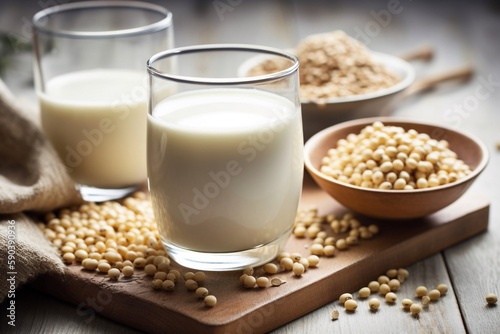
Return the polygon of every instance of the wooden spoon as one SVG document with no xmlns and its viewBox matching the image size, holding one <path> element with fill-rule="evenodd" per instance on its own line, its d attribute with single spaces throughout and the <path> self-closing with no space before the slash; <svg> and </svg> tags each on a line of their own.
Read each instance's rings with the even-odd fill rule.
<svg viewBox="0 0 500 334">
<path fill-rule="evenodd" d="M 435 86 L 440 83 L 452 80 L 459 80 L 466 81 L 471 78 L 474 72 L 472 65 L 466 65 L 459 68 L 449 70 L 417 80 L 406 89 L 403 97 L 407 97 L 421 92 L 429 89 Z"/>
<path fill-rule="evenodd" d="M 467 65 L 462 67 L 455 69 L 445 71 L 445 72 L 429 76 L 429 77 L 416 80 L 411 86 L 406 89 L 403 97 L 416 94 L 431 88 L 440 83 L 452 80 L 460 80 L 467 81 L 473 74 L 473 69 L 471 65 Z M 434 57 L 434 49 L 429 45 L 424 45 L 399 56 L 402 60 L 411 61 L 418 60 L 429 61 Z"/>
<path fill-rule="evenodd" d="M 399 56 L 402 59 L 408 61 L 421 60 L 425 61 L 429 61 L 433 58 L 434 54 L 434 52 L 433 48 L 429 45 L 423 45 L 414 50 L 410 51 Z"/>
</svg>

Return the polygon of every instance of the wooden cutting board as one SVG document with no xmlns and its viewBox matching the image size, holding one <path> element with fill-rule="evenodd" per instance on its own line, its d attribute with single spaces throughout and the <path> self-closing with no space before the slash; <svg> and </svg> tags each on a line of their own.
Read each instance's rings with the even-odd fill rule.
<svg viewBox="0 0 500 334">
<path fill-rule="evenodd" d="M 299 279 L 288 272 L 272 275 L 288 282 L 278 287 L 246 289 L 239 284 L 240 272 L 207 272 L 206 288 L 219 299 L 215 308 L 207 308 L 192 292 L 185 289 L 182 282 L 173 292 L 151 289 L 151 278 L 137 271 L 133 278 L 110 281 L 105 275 L 83 271 L 80 266 L 70 266 L 64 275 L 42 276 L 33 283 L 37 288 L 52 295 L 75 304 L 76 313 L 85 321 L 90 321 L 96 312 L 124 324 L 153 333 L 259 333 L 269 331 L 337 299 L 341 293 L 356 291 L 389 269 L 407 266 L 487 229 L 488 225 L 489 202 L 486 198 L 467 192 L 462 198 L 448 207 L 428 217 L 410 221 L 377 221 L 362 217 L 357 217 L 364 224 L 376 223 L 380 228 L 380 233 L 372 239 L 361 241 L 359 245 L 353 246 L 346 251 L 338 251 L 334 258 L 321 258 L 318 268 L 310 269 Z M 309 177 L 305 180 L 301 206 L 318 206 L 320 214 L 333 213 L 340 215 L 347 210 L 313 184 Z M 307 247 L 312 241 L 307 239 L 297 239 L 292 236 L 284 250 L 308 255 Z M 256 268 L 256 275 L 263 274 L 262 268 Z M 181 272 L 188 270 L 174 264 Z"/>
</svg>

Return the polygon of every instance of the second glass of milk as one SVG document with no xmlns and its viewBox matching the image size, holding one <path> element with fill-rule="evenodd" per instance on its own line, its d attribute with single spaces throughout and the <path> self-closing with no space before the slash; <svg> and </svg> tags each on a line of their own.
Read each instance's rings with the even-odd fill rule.
<svg viewBox="0 0 500 334">
<path fill-rule="evenodd" d="M 151 89 L 151 97 L 148 118 L 148 177 L 153 206 L 162 240 L 171 257 L 179 263 L 188 267 L 206 270 L 234 270 L 265 263 L 277 255 L 290 235 L 293 226 L 302 187 L 303 169 L 303 141 L 301 112 L 298 94 L 298 61 L 295 56 L 273 48 L 233 44 L 222 44 L 178 48 L 157 54 L 148 61 Z M 249 76 L 249 72 L 244 70 L 248 65 L 261 60 L 269 61 L 278 65 L 268 73 Z"/>
<path fill-rule="evenodd" d="M 91 201 L 103 201 L 121 197 L 145 185 L 147 177 L 146 163 L 147 93 L 147 74 L 144 68 L 146 60 L 153 54 L 173 47 L 172 13 L 160 6 L 142 2 L 108 1 L 93 1 L 59 5 L 38 12 L 33 19 L 33 45 L 35 61 L 35 83 L 41 109 L 41 121 L 43 129 L 80 190 L 84 199 Z"/>
</svg>

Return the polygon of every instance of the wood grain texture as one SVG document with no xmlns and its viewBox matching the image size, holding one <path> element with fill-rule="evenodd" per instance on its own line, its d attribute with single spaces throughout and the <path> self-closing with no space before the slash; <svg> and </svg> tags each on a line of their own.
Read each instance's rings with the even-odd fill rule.
<svg viewBox="0 0 500 334">
<path fill-rule="evenodd" d="M 494 146 L 500 139 L 498 128 L 499 121 L 500 89 L 495 85 L 488 96 L 466 110 L 463 106 L 465 101 L 471 101 L 484 80 L 500 81 L 500 71 L 498 34 L 500 30 L 499 7 L 495 1 L 456 1 L 430 2 L 401 0 L 402 11 L 370 38 L 368 46 L 373 50 L 398 55 L 423 44 L 430 44 L 436 52 L 431 62 L 413 62 L 420 78 L 468 64 L 473 64 L 475 75 L 467 84 L 449 84 L 402 101 L 391 113 L 398 116 L 437 122 L 474 134 L 484 141 L 491 153 L 490 163 L 469 192 L 484 196 L 491 201 L 488 231 L 447 249 L 443 253 L 423 260 L 410 267 L 411 276 L 418 285 L 422 273 L 435 279 L 427 281 L 430 286 L 436 281 L 451 282 L 451 290 L 443 301 L 435 304 L 432 312 L 428 312 L 417 321 L 411 320 L 396 307 L 384 307 L 375 315 L 360 312 L 348 317 L 342 313 L 339 321 L 332 323 L 329 318 L 330 303 L 276 330 L 277 333 L 362 333 L 446 332 L 443 328 L 451 328 L 450 332 L 462 333 L 466 329 L 468 333 L 497 333 L 500 326 L 500 308 L 485 308 L 484 297 L 488 291 L 500 294 L 500 243 L 500 179 L 497 174 L 500 167 L 500 155 Z M 352 35 L 375 20 L 370 12 L 387 9 L 388 0 L 368 1 L 317 1 L 243 1 L 225 16 L 224 20 L 219 19 L 211 1 L 172 1 L 156 0 L 174 11 L 176 44 L 180 46 L 201 43 L 226 42 L 256 43 L 290 48 L 308 34 L 341 29 Z M 0 324 L 0 333 L 30 333 L 41 332 L 66 333 L 94 333 L 137 332 L 97 314 L 95 319 L 88 323 L 76 313 L 76 306 L 24 287 L 17 296 L 19 321 L 15 331 L 10 331 L 4 320 Z M 38 1 L 2 0 L 0 4 L 0 29 L 21 34 L 25 22 L 41 7 Z M 17 95 L 34 103 L 35 96 L 30 82 L 32 74 L 30 55 L 20 54 L 15 57 L 20 62 L 2 77 Z M 452 307 L 447 303 L 452 299 L 460 307 Z M 411 287 L 407 282 L 402 289 Z M 283 313 L 291 306 L 285 305 Z M 462 106 L 461 114 L 456 108 Z"/>
<path fill-rule="evenodd" d="M 247 290 L 238 283 L 241 272 L 210 272 L 205 285 L 218 299 L 218 305 L 210 310 L 193 293 L 186 290 L 181 280 L 173 293 L 151 289 L 150 278 L 140 271 L 130 279 L 123 278 L 115 282 L 100 274 L 83 270 L 79 265 L 71 265 L 64 276 L 41 276 L 35 283 L 40 290 L 77 305 L 77 312 L 84 315 L 93 310 L 121 323 L 153 333 L 231 333 L 235 332 L 254 333 L 266 332 L 302 316 L 336 299 L 343 292 L 356 290 L 367 284 L 368 277 L 374 278 L 389 268 L 405 267 L 485 230 L 488 225 L 489 202 L 485 198 L 469 194 L 450 206 L 428 217 L 407 221 L 384 221 L 358 217 L 363 225 L 377 224 L 381 231 L 374 239 L 365 240 L 345 251 L 338 251 L 334 258 L 322 258 L 319 268 L 312 269 L 300 278 L 294 277 L 289 271 L 274 275 L 287 281 L 285 285 L 275 288 Z M 346 210 L 322 191 L 307 176 L 304 187 L 301 206 L 317 206 L 322 214 L 333 213 L 340 217 Z M 292 236 L 287 243 L 285 250 L 308 255 L 307 247 L 313 242 L 308 239 L 298 239 Z M 172 265 L 182 273 L 190 270 L 177 265 Z M 262 268 L 257 268 L 255 276 L 264 275 Z M 454 329 L 443 322 L 447 330 Z M 324 229 L 331 232 L 330 227 Z"/>
<path fill-rule="evenodd" d="M 85 313 L 75 305 L 55 299 L 41 292 L 24 285 L 24 287 L 16 292 L 16 327 L 9 326 L 5 321 L 0 322 L 0 333 L 7 334 L 29 334 L 52 333 L 81 334 L 111 333 L 132 334 L 141 333 L 139 331 L 122 324 L 112 321 L 96 313 L 91 313 L 88 309 Z M 5 318 L 1 311 L 2 319 Z M 6 309 L 2 306 L 2 311 Z"/>
<path fill-rule="evenodd" d="M 403 327 L 405 333 L 465 333 L 466 331 L 460 317 L 460 310 L 452 288 L 452 284 L 447 274 L 441 254 L 437 254 L 408 267 L 410 275 L 397 292 L 398 299 L 395 304 L 387 304 L 379 293 L 372 294 L 368 299 L 360 299 L 356 291 L 352 291 L 354 299 L 358 302 L 358 307 L 354 313 L 345 311 L 343 307 L 337 300 L 328 304 L 314 312 L 281 327 L 271 333 L 276 334 L 289 334 L 297 332 L 297 328 L 301 328 L 301 333 L 359 333 L 359 328 L 364 328 L 363 332 L 370 333 L 401 333 Z M 450 288 L 449 292 L 439 300 L 430 304 L 418 317 L 411 316 L 408 311 L 403 310 L 401 304 L 402 299 L 409 298 L 416 303 L 420 303 L 420 299 L 415 297 L 415 287 L 422 285 L 432 288 L 441 283 L 447 284 Z M 368 300 L 375 297 L 381 301 L 381 306 L 377 312 L 369 311 Z M 341 314 L 337 321 L 330 321 L 330 314 L 333 309 L 337 309 Z M 366 285 L 368 281 L 377 277 L 366 277 Z"/>
</svg>

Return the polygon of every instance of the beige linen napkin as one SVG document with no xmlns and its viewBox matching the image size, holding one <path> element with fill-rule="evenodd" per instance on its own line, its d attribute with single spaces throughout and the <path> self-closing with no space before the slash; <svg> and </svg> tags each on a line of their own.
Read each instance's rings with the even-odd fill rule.
<svg viewBox="0 0 500 334">
<path fill-rule="evenodd" d="M 38 126 L 36 120 L 37 115 L 32 108 L 21 105 L 0 79 L 0 274 L 0 302 L 4 300 L 11 287 L 9 278 L 14 277 L 16 287 L 39 274 L 49 272 L 63 272 L 64 266 L 56 250 L 49 243 L 27 212 L 44 212 L 82 202 L 81 198 L 58 156 Z"/>
</svg>

